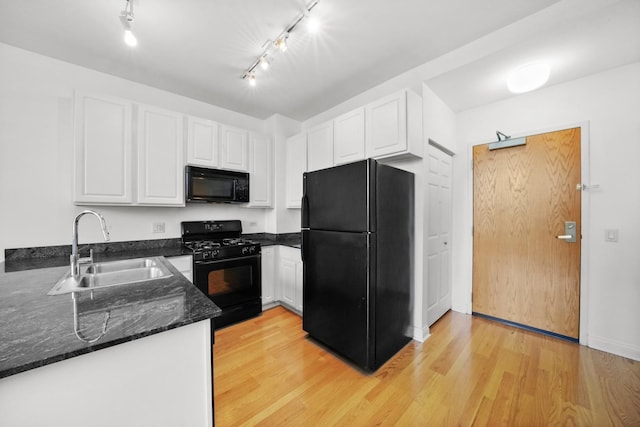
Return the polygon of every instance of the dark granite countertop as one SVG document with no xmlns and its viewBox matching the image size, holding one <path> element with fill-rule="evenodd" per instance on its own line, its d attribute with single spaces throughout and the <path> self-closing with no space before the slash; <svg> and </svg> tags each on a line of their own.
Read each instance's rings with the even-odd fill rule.
<svg viewBox="0 0 640 427">
<path fill-rule="evenodd" d="M 249 238 L 258 242 L 263 246 L 281 245 L 288 246 L 296 248 L 300 248 L 301 238 L 301 233 L 297 232 L 298 233 L 289 233 L 275 234 L 265 233 L 245 234 L 244 237 Z"/>
<path fill-rule="evenodd" d="M 97 350 L 217 316 L 221 310 L 167 262 L 168 267 L 174 275 L 170 278 L 95 290 L 92 298 L 89 292 L 80 293 L 77 302 L 80 328 L 84 336 L 89 338 L 99 336 L 106 311 L 111 312 L 105 335 L 93 345 L 76 338 L 73 326 L 73 301 L 70 294 L 48 296 L 47 292 L 69 268 L 70 245 L 54 246 L 11 249 L 5 250 L 5 261 L 0 263 L 0 378 Z M 182 250 L 180 238 L 87 244 L 80 246 L 80 255 L 86 257 L 92 248 L 94 262 L 161 256 L 170 257 L 191 254 Z M 300 233 L 273 234 L 269 233 L 244 234 L 264 246 L 279 245 L 300 248 Z"/>
<path fill-rule="evenodd" d="M 89 251 L 93 250 L 93 258 L 95 262 L 101 262 L 125 259 L 159 256 L 171 257 L 190 254 L 182 249 L 181 238 L 168 239 L 98 243 L 79 245 L 79 252 L 81 257 L 89 256 Z M 71 250 L 71 245 L 22 248 L 5 250 L 5 261 L 0 264 L 0 273 L 20 271 L 69 265 Z"/>
<path fill-rule="evenodd" d="M 73 321 L 73 302 L 71 294 L 48 296 L 47 292 L 69 268 L 68 264 L 64 266 L 0 273 L 0 378 L 12 375 L 35 368 L 185 325 L 216 317 L 221 310 L 181 274 L 168 261 L 162 260 L 172 273 L 170 277 L 132 284 L 99 289 L 78 293 L 77 305 L 80 330 L 85 337 L 92 338 L 100 334 L 106 312 L 110 313 L 105 335 L 93 344 L 85 343 L 75 336 Z M 133 258 L 130 252 L 126 257 Z"/>
</svg>

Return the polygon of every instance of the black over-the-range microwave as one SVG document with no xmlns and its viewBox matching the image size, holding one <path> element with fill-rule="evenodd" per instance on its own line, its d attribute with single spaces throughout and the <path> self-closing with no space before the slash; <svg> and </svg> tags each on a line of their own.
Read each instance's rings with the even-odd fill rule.
<svg viewBox="0 0 640 427">
<path fill-rule="evenodd" d="M 199 167 L 187 165 L 185 168 L 185 174 L 186 194 L 185 198 L 187 202 L 202 202 L 249 203 L 249 174 L 247 173 Z"/>
</svg>

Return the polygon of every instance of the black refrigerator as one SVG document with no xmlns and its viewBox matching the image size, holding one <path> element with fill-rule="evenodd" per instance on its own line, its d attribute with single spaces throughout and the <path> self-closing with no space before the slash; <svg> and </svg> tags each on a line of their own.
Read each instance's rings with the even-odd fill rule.
<svg viewBox="0 0 640 427">
<path fill-rule="evenodd" d="M 414 174 L 369 159 L 326 169 L 305 173 L 303 177 L 302 222 L 303 296 L 303 328 L 309 336 L 369 373 L 376 370 L 411 340 L 411 330 L 414 229 Z"/>
</svg>

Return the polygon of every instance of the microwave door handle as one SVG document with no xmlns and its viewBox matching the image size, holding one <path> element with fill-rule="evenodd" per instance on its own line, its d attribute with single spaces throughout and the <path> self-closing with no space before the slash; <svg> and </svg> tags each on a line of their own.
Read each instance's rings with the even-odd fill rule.
<svg viewBox="0 0 640 427">
<path fill-rule="evenodd" d="M 237 187 L 238 181 L 235 177 L 233 180 L 232 194 L 232 198 L 235 199 L 237 194 Z"/>
</svg>

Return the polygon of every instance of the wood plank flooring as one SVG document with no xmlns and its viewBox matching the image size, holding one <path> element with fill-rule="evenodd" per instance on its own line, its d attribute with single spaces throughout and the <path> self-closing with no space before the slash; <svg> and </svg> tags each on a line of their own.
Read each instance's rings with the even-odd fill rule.
<svg viewBox="0 0 640 427">
<path fill-rule="evenodd" d="M 366 375 L 306 337 L 300 317 L 276 306 L 259 317 L 216 332 L 214 351 L 214 386 L 216 426 L 422 426 L 475 425 L 504 426 L 640 426 L 640 363 L 571 343 L 455 312 L 449 312 L 431 328 L 431 337 L 423 343 L 412 341 L 374 374 Z"/>
</svg>

